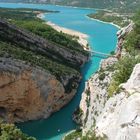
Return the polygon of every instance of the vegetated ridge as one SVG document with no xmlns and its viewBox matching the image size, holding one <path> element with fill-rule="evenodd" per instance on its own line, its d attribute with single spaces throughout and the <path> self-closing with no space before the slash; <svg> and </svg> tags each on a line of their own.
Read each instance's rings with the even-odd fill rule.
<svg viewBox="0 0 140 140">
<path fill-rule="evenodd" d="M 72 99 L 76 92 L 80 81 L 81 80 L 80 67 L 84 65 L 88 61 L 89 55 L 77 41 L 75 37 L 58 32 L 47 25 L 41 20 L 36 17 L 36 15 L 43 11 L 27 9 L 5 9 L 1 8 L 0 11 L 0 76 L 0 98 L 0 115 L 3 120 L 7 122 L 21 122 L 25 121 L 32 120 L 49 117 L 52 113 L 58 111 Z"/>
</svg>

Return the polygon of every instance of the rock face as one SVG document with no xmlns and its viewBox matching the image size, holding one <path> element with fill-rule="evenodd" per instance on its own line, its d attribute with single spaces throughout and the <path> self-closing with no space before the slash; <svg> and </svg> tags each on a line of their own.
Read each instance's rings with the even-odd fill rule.
<svg viewBox="0 0 140 140">
<path fill-rule="evenodd" d="M 81 118 L 84 129 L 83 130 L 84 133 L 88 132 L 96 123 L 96 120 L 99 115 L 100 113 L 101 115 L 102 109 L 103 109 L 106 102 L 108 98 L 107 99 L 108 94 L 107 93 L 107 85 L 110 83 L 111 79 L 113 73 L 109 71 L 106 71 L 107 67 L 112 65 L 119 60 L 116 59 L 118 58 L 111 57 L 110 58 L 103 60 L 102 61 L 100 66 L 100 70 L 94 75 L 90 78 L 90 80 L 86 83 L 86 87 L 85 90 L 82 95 L 82 99 L 80 103 L 80 109 L 84 110 L 83 111 L 83 114 Z"/>
<path fill-rule="evenodd" d="M 37 67 L 32 67 L 28 65 L 21 61 L 13 60 L 10 58 L 0 58 L 0 117 L 2 117 L 5 121 L 12 122 L 18 122 L 32 120 L 43 118 L 47 118 L 50 114 L 58 110 L 70 101 L 75 94 L 76 92 L 76 88 L 71 91 L 71 93 L 65 93 L 65 90 L 62 84 L 52 75 L 47 71 L 41 69 Z M 78 85 L 76 80 L 74 84 L 78 86 Z"/>
<path fill-rule="evenodd" d="M 102 61 L 101 65 L 101 69 L 105 74 L 104 78 L 100 77 L 101 71 L 100 73 L 100 69 L 87 83 L 87 85 L 85 91 L 82 95 L 82 99 L 80 105 L 80 109 L 84 110 L 83 111 L 83 114 L 81 120 L 82 120 L 83 128 L 83 135 L 90 131 L 95 131 L 97 135 L 102 137 L 106 136 L 108 140 L 140 140 L 140 64 L 137 64 L 133 70 L 133 71 L 129 79 L 126 83 L 119 85 L 124 89 L 112 97 L 108 98 L 107 95 L 108 95 L 107 88 L 111 80 L 113 72 L 108 71 L 108 67 L 117 61 L 117 59 L 113 58 L 109 58 L 107 59 Z M 87 90 L 89 90 L 91 94 L 87 94 Z"/>
<path fill-rule="evenodd" d="M 132 21 L 129 25 L 123 28 L 117 32 L 118 42 L 117 41 L 116 52 L 116 57 L 118 58 L 122 57 L 120 56 L 124 54 L 123 53 L 122 48 L 123 50 L 122 46 L 123 48 L 124 37 L 127 35 L 133 30 L 134 24 Z"/>
<path fill-rule="evenodd" d="M 82 65 L 87 61 L 89 56 L 87 54 L 87 56 L 79 52 L 74 51 L 66 47 L 61 47 L 49 42 L 49 41 L 43 38 L 26 31 L 8 23 L 9 22 L 4 21 L 0 19 L 0 37 L 3 39 L 11 41 L 21 47 L 25 49 L 40 53 L 40 54 L 48 56 L 48 57 L 53 59 L 58 62 L 64 63 L 72 66 L 76 68 L 78 68 Z"/>
<path fill-rule="evenodd" d="M 116 95 L 108 100 L 103 110 L 102 114 L 98 117 L 96 125 L 97 133 L 101 135 L 102 134 L 108 135 L 107 136 L 109 140 L 115 139 L 113 140 L 140 140 L 140 64 L 137 64 L 134 69 L 132 74 L 130 78 L 126 83 L 122 85 L 125 90 L 117 95 Z"/>
</svg>

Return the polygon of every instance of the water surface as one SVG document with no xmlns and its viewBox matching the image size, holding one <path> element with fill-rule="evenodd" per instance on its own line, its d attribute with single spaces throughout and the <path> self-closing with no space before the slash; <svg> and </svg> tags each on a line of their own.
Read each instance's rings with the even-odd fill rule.
<svg viewBox="0 0 140 140">
<path fill-rule="evenodd" d="M 49 21 L 50 21 L 61 26 L 79 31 L 84 33 L 88 35 L 89 36 L 88 40 L 90 45 L 93 50 L 108 53 L 115 49 L 117 39 L 116 37 L 116 33 L 118 30 L 115 26 L 108 24 L 103 23 L 98 21 L 92 20 L 86 17 L 87 14 L 97 12 L 93 9 L 89 9 L 77 8 L 59 6 L 51 5 L 29 4 L 14 4 L 0 3 L 0 7 L 13 8 L 22 8 L 45 9 L 50 10 L 61 11 L 58 13 L 53 13 L 45 14 L 44 20 Z M 53 114 L 49 119 L 43 120 L 33 121 L 21 124 L 19 126 L 24 132 L 32 136 L 34 136 L 39 140 L 61 140 L 65 133 L 66 133 L 71 130 L 76 128 L 76 124 L 72 121 L 72 114 L 75 109 L 79 104 L 81 98 L 81 94 L 84 89 L 85 85 L 85 81 L 89 79 L 91 75 L 97 71 L 101 58 L 95 57 L 91 57 L 91 59 L 81 70 L 83 77 L 83 79 L 79 87 L 76 95 L 74 99 L 65 107 L 60 111 L 56 113 Z"/>
</svg>

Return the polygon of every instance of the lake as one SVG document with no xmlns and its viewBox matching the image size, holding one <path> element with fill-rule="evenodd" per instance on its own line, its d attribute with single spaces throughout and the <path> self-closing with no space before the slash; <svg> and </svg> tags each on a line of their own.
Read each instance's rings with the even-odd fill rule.
<svg viewBox="0 0 140 140">
<path fill-rule="evenodd" d="M 88 39 L 90 47 L 93 49 L 91 50 L 99 51 L 105 53 L 109 53 L 115 49 L 117 40 L 116 32 L 118 31 L 118 28 L 110 24 L 103 23 L 98 21 L 89 19 L 86 15 L 90 13 L 94 13 L 97 11 L 93 9 L 92 9 L 77 8 L 60 6 L 51 5 L 31 4 L 24 4 L 0 3 L 0 7 L 13 8 L 25 8 L 42 9 L 60 11 L 59 13 L 46 13 L 44 17 L 44 20 L 53 22 L 54 23 L 61 26 L 71 29 L 79 31 L 88 35 L 89 37 Z M 24 132 L 32 136 L 34 136 L 39 140 L 61 140 L 64 135 L 69 131 L 74 129 L 78 126 L 72 121 L 72 114 L 77 106 L 79 105 L 81 97 L 81 93 L 83 92 L 85 85 L 85 81 L 87 81 L 91 76 L 94 73 L 98 70 L 99 66 L 99 64 L 102 58 L 97 57 L 93 56 L 87 64 L 82 68 L 81 67 L 81 72 L 83 76 L 83 78 L 81 82 L 76 95 L 72 101 L 65 107 L 58 112 L 53 114 L 49 119 L 44 120 L 32 121 L 24 123 L 18 125 L 23 131 Z"/>
</svg>

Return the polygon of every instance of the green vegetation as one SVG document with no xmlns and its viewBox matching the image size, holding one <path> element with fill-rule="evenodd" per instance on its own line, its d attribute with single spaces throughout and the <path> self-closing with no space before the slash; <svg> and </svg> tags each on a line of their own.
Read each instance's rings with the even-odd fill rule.
<svg viewBox="0 0 140 140">
<path fill-rule="evenodd" d="M 14 125 L 15 124 L 10 124 L 0 123 L 0 140 L 36 140 L 36 139 L 32 137 L 28 137 L 26 134 L 22 133 L 23 132 Z"/>
<path fill-rule="evenodd" d="M 75 115 L 80 117 L 81 116 L 83 115 L 83 111 L 79 106 L 75 111 L 74 113 Z"/>
<path fill-rule="evenodd" d="M 53 12 L 52 11 L 29 9 L 10 9 L 0 8 L 0 18 L 5 19 L 14 24 L 29 31 L 30 31 L 35 34 L 41 36 L 46 39 L 50 41 L 51 44 L 57 44 L 58 47 L 66 47 L 75 52 L 81 52 L 85 55 L 89 55 L 77 41 L 77 38 L 63 33 L 62 32 L 60 33 L 58 32 L 48 25 L 47 25 L 40 19 L 36 17 L 38 13 L 47 12 Z M 43 68 L 51 72 L 51 74 L 55 75 L 58 80 L 62 81 L 62 80 L 64 76 L 74 74 L 79 75 L 79 74 L 75 69 L 71 68 L 70 64 L 66 64 L 64 60 L 64 63 L 63 61 L 55 60 L 49 57 L 41 55 L 40 53 L 36 52 L 37 53 L 27 50 L 23 49 L 16 45 L 11 42 L 10 43 L 6 40 L 2 40 L 0 37 L 0 56 L 4 56 L 8 54 L 8 56 L 13 58 L 22 60 L 28 62 L 34 66 L 38 66 Z M 54 55 L 58 55 L 60 54 L 56 54 Z M 78 70 L 81 68 L 77 68 Z"/>
<path fill-rule="evenodd" d="M 65 140 L 75 140 L 79 138 L 81 139 L 79 140 L 106 140 L 106 139 L 105 135 L 104 137 L 97 137 L 93 129 L 93 132 L 89 132 L 85 135 L 87 136 L 82 136 L 82 131 L 78 129 L 78 130 L 75 131 L 67 135 L 64 139 Z"/>
<path fill-rule="evenodd" d="M 99 80 L 103 81 L 104 80 L 106 75 L 105 74 L 104 72 L 99 75 Z"/>
<path fill-rule="evenodd" d="M 85 93 L 86 93 L 87 96 L 90 96 L 90 89 L 86 89 Z"/>
<path fill-rule="evenodd" d="M 137 53 L 139 52 L 140 44 L 140 12 L 139 10 L 135 16 L 134 15 L 133 21 L 135 22 L 135 26 L 133 31 L 125 38 L 125 41 L 124 46 L 126 50 L 127 51 L 132 54 Z"/>
<path fill-rule="evenodd" d="M 118 61 L 119 62 L 115 64 L 114 68 L 115 72 L 113 76 L 113 79 L 108 89 L 109 95 L 110 98 L 114 93 L 119 91 L 120 90 L 119 85 L 122 83 L 127 82 L 127 81 L 129 78 L 133 70 L 134 66 L 138 63 L 140 63 L 140 56 L 133 56 L 127 55 L 129 56 L 126 56 L 122 58 Z"/>
<path fill-rule="evenodd" d="M 77 6 L 84 7 L 89 7 L 103 9 L 108 9 L 116 11 L 119 11 L 123 13 L 125 12 L 129 13 L 127 12 L 133 12 L 138 9 L 139 9 L 140 5 L 140 1 L 138 0 L 122 0 L 124 1 L 120 0 L 55 0 L 54 2 L 53 0 L 53 5 L 55 1 L 56 4 L 67 5 Z M 32 0 L 32 2 L 37 2 L 42 0 Z M 47 0 L 44 1 L 48 2 Z"/>
<path fill-rule="evenodd" d="M 86 97 L 86 104 L 88 108 L 90 105 L 90 89 L 87 89 L 85 92 L 87 96 Z"/>
<path fill-rule="evenodd" d="M 73 74 L 77 74 L 79 73 L 75 70 L 69 67 L 58 63 L 54 61 L 39 54 L 35 53 L 34 52 L 25 50 L 21 48 L 7 43 L 2 41 L 0 41 L 0 56 L 2 57 L 6 55 L 6 56 L 10 57 L 21 60 L 25 61 L 31 64 L 36 67 L 37 66 L 39 66 L 49 71 L 54 75 L 60 80 L 60 77 L 63 76 L 70 75 L 71 73 Z"/>
<path fill-rule="evenodd" d="M 77 125 L 81 126 L 82 124 L 82 120 L 81 119 L 83 115 L 83 110 L 79 107 L 77 108 L 76 109 L 73 114 L 73 122 L 74 120 L 77 124 Z"/>
<path fill-rule="evenodd" d="M 80 137 L 81 139 L 82 135 L 82 132 L 78 130 L 75 131 L 71 133 L 66 136 L 65 136 L 64 140 L 74 140 Z"/>
<path fill-rule="evenodd" d="M 66 47 L 71 49 L 72 50 L 76 51 L 81 52 L 86 55 L 88 55 L 88 53 L 87 52 L 83 50 L 83 48 L 77 41 L 78 38 L 75 36 L 68 35 L 64 33 L 60 32 L 58 32 L 55 30 L 50 26 L 46 24 L 45 23 L 44 21 L 38 18 L 37 19 L 37 14 L 47 12 L 53 12 L 51 11 L 47 11 L 31 9 L 10 9 L 0 8 L 0 18 L 5 19 L 14 24 L 20 27 L 32 32 L 33 33 L 42 37 L 49 40 L 51 43 L 55 43 L 56 44 L 60 47 Z"/>
<path fill-rule="evenodd" d="M 35 21 L 37 20 L 31 21 L 27 21 L 29 22 L 23 21 L 17 21 L 17 20 L 14 22 L 13 23 L 32 32 L 37 35 L 42 36 L 42 37 L 47 39 L 51 42 L 56 44 L 60 46 L 58 47 L 67 47 L 73 50 L 81 52 L 85 54 L 87 54 L 83 49 L 83 48 L 77 41 L 78 38 L 73 36 L 68 35 L 62 32 L 60 32 L 60 33 L 55 30 L 50 26 L 46 24 L 41 21 Z"/>
<path fill-rule="evenodd" d="M 16 19 L 21 20 L 31 21 L 35 19 L 35 20 L 42 21 L 36 17 L 37 14 L 44 13 L 57 12 L 57 11 L 41 10 L 34 9 L 22 8 L 18 9 L 14 8 L 16 9 L 8 8 L 0 8 L 0 17 L 3 19 L 8 19 L 9 21 L 12 20 L 18 20 Z"/>
<path fill-rule="evenodd" d="M 109 97 L 113 95 L 115 93 L 119 91 L 120 89 L 119 85 L 122 83 L 127 82 L 133 70 L 134 66 L 138 63 L 140 63 L 140 53 L 139 55 L 140 49 L 139 51 L 140 45 L 140 12 L 138 12 L 134 17 L 135 26 L 133 31 L 127 36 L 124 44 L 125 48 L 128 53 L 129 54 L 125 56 L 120 59 L 117 64 L 114 65 L 114 70 L 115 72 L 113 76 L 113 79 L 108 89 L 109 95 Z"/>
<path fill-rule="evenodd" d="M 129 24 L 129 21 L 126 16 L 120 15 L 117 13 L 115 13 L 107 11 L 98 11 L 97 13 L 93 14 L 91 14 L 87 15 L 91 18 L 97 19 L 105 22 L 113 23 L 121 27 L 123 27 Z"/>
</svg>

